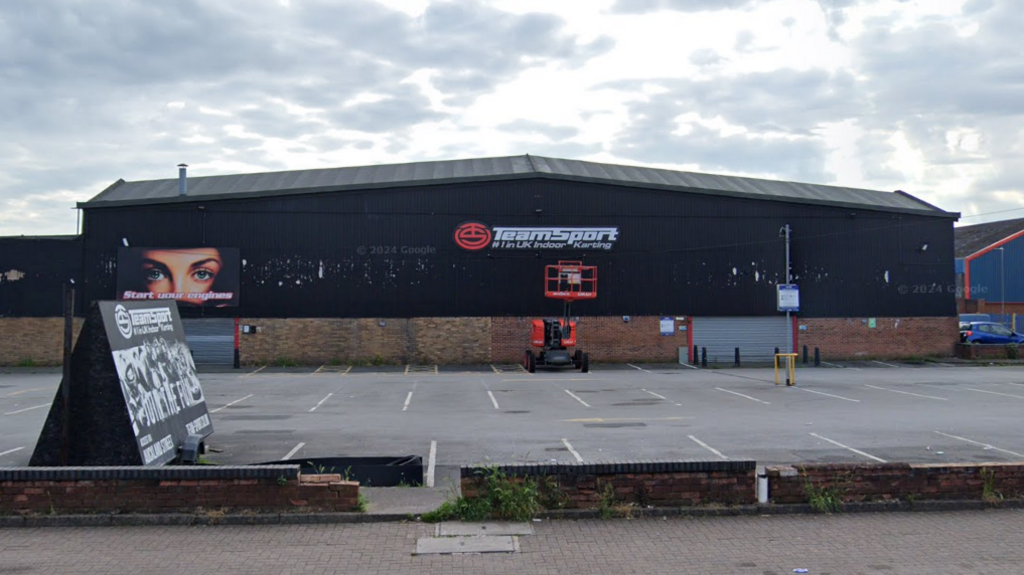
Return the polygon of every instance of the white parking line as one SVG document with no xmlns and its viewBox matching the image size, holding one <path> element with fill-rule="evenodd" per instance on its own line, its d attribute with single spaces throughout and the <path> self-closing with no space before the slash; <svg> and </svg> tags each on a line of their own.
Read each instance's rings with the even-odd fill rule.
<svg viewBox="0 0 1024 575">
<path fill-rule="evenodd" d="M 667 398 L 663 396 L 653 392 L 651 392 L 645 389 L 640 390 L 651 395 L 655 397 L 659 398 L 663 400 L 672 402 L 673 404 L 677 406 L 681 406 L 681 404 L 673 402 Z"/>
<path fill-rule="evenodd" d="M 245 374 L 241 377 L 248 377 L 257 373 L 268 367 L 265 365 L 251 372 Z"/>
<path fill-rule="evenodd" d="M 494 409 L 500 409 L 499 405 L 493 393 L 489 390 L 488 389 L 487 393 L 494 407 Z"/>
<path fill-rule="evenodd" d="M 24 447 L 24 446 L 15 448 L 2 452 L 0 452 L 0 457 L 2 457 L 19 451 L 25 448 Z"/>
<path fill-rule="evenodd" d="M 403 412 L 407 410 L 410 404 L 412 396 L 413 396 L 413 391 L 409 391 L 404 403 L 402 410 Z"/>
<path fill-rule="evenodd" d="M 310 375 L 314 375 L 320 373 L 321 371 L 325 366 L 326 365 L 320 365 L 315 371 L 310 374 Z"/>
<path fill-rule="evenodd" d="M 1024 399 L 1024 396 L 1015 395 L 989 391 L 972 388 L 964 388 L 965 390 L 996 395 L 1016 398 L 1019 399 Z"/>
<path fill-rule="evenodd" d="M 713 453 L 725 461 L 729 458 L 723 454 L 695 437 L 696 436 L 691 435 L 687 436 L 693 441 L 704 448 Z"/>
<path fill-rule="evenodd" d="M 245 400 L 253 396 L 253 394 L 250 394 L 242 398 L 231 402 L 225 405 L 215 409 L 211 410 L 210 409 L 210 413 L 215 413 L 228 407 Z"/>
<path fill-rule="evenodd" d="M 43 404 L 39 405 L 10 412 L 3 413 L 6 415 L 12 415 L 38 409 L 43 407 L 47 407 L 51 404 Z"/>
<path fill-rule="evenodd" d="M 954 435 L 944 433 L 939 431 L 935 431 L 937 434 L 969 443 L 981 446 L 987 449 L 998 451 L 1018 457 L 1024 458 L 1024 454 L 1019 453 L 1003 449 L 987 444 Z"/>
<path fill-rule="evenodd" d="M 770 405 L 770 402 L 764 401 L 744 394 L 729 390 L 717 387 L 714 389 L 724 392 L 739 396 L 754 401 L 768 405 Z"/>
<path fill-rule="evenodd" d="M 845 445 L 843 444 L 815 433 L 811 432 L 810 435 L 823 440 L 860 455 L 879 462 L 882 463 L 886 463 L 886 461 L 882 459 L 867 453 Z"/>
<path fill-rule="evenodd" d="M 683 364 L 679 364 L 692 369 L 699 370 L 700 368 L 696 366 L 691 365 L 687 363 L 681 363 Z"/>
<path fill-rule="evenodd" d="M 432 440 L 430 446 L 428 461 L 428 465 L 426 481 L 426 487 L 434 487 L 435 481 L 436 458 L 437 442 Z"/>
<path fill-rule="evenodd" d="M 895 393 L 904 394 L 919 397 L 945 401 L 949 399 L 948 398 L 918 394 L 915 393 L 896 390 L 865 384 L 865 386 L 870 388 L 887 391 Z"/>
<path fill-rule="evenodd" d="M 309 408 L 309 412 L 313 412 L 332 396 L 334 392 L 330 393 L 316 404 L 315 406 L 310 409 Z"/>
<path fill-rule="evenodd" d="M 305 442 L 300 442 L 291 450 L 284 456 L 283 460 L 288 460 L 292 458 L 297 452 L 305 446 Z"/>
<path fill-rule="evenodd" d="M 895 368 L 901 367 L 893 364 L 873 360 L 873 364 L 874 363 L 885 366 Z"/>
<path fill-rule="evenodd" d="M 831 394 L 816 391 L 798 387 L 799 390 L 840 399 L 852 402 L 860 402 L 860 400 L 853 399 Z"/>
<path fill-rule="evenodd" d="M 628 366 L 641 371 L 648 373 L 652 373 L 650 371 L 635 365 L 628 363 L 627 364 Z"/>
<path fill-rule="evenodd" d="M 564 437 L 561 441 L 566 447 L 569 451 L 574 457 L 578 463 L 583 463 L 583 458 Z"/>
<path fill-rule="evenodd" d="M 570 391 L 568 390 L 564 390 L 565 392 L 582 404 L 586 407 L 590 408 L 591 406 Z"/>
<path fill-rule="evenodd" d="M 826 365 L 837 368 L 844 369 L 850 369 L 860 371 L 862 370 L 862 368 L 858 368 L 839 366 L 841 365 L 831 363 L 829 362 L 821 361 L 820 363 L 824 365 Z"/>
</svg>

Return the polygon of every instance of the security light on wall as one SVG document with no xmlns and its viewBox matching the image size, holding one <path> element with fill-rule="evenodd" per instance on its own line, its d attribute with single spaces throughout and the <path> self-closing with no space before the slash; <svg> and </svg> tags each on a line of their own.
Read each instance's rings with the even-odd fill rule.
<svg viewBox="0 0 1024 575">
<path fill-rule="evenodd" d="M 922 252 L 926 252 L 928 250 L 929 244 L 927 243 L 923 243 L 920 247 L 920 251 Z"/>
</svg>

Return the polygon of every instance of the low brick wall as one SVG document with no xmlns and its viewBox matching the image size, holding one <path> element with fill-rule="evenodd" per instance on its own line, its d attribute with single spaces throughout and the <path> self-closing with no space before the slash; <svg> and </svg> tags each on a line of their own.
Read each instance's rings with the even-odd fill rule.
<svg viewBox="0 0 1024 575">
<path fill-rule="evenodd" d="M 493 468 L 518 481 L 528 477 L 536 481 L 541 493 L 541 500 L 548 508 L 582 509 L 599 508 L 608 485 L 614 494 L 615 506 L 632 504 L 642 507 L 672 507 L 716 504 L 733 505 L 751 504 L 756 501 L 755 463 L 751 461 L 727 461 L 723 462 L 675 462 L 527 465 L 498 466 Z M 486 469 L 463 467 L 461 483 L 462 495 L 467 498 L 487 496 Z"/>
<path fill-rule="evenodd" d="M 765 470 L 768 477 L 770 502 L 780 504 L 808 503 L 807 487 L 835 489 L 845 502 L 863 502 L 897 500 L 980 500 L 985 497 L 987 483 L 990 494 L 1010 499 L 1024 497 L 1024 463 L 1004 464 L 923 464 L 888 463 L 884 464 L 821 464 L 769 467 Z"/>
<path fill-rule="evenodd" d="M 955 349 L 955 353 L 956 357 L 969 360 L 982 359 L 1018 359 L 1022 358 L 1024 349 L 1019 346 L 1013 346 L 1012 352 L 1008 345 L 1000 344 L 963 344 L 957 343 Z"/>
<path fill-rule="evenodd" d="M 888 359 L 926 357 L 948 357 L 952 355 L 954 346 L 959 339 L 959 323 L 957 317 L 879 317 L 877 318 L 798 318 L 798 346 L 808 346 L 811 353 L 818 347 L 824 360 L 869 358 Z M 873 319 L 875 327 L 870 327 Z"/>
<path fill-rule="evenodd" d="M 245 512 L 354 511 L 358 505 L 359 483 L 344 480 L 338 474 L 300 475 L 297 466 L 277 466 L 217 467 L 212 472 L 209 466 L 153 468 L 9 468 L 0 470 L 0 514 L 63 513 L 88 513 Z"/>
<path fill-rule="evenodd" d="M 64 318 L 27 318 L 0 318 L 0 366 L 16 366 L 21 365 L 52 366 L 61 365 L 63 360 Z M 74 342 L 83 324 L 82 318 L 75 318 L 73 326 L 73 340 Z"/>
</svg>

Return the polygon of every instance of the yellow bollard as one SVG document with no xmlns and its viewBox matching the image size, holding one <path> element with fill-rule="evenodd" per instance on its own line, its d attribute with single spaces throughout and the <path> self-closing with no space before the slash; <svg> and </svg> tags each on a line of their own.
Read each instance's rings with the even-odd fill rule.
<svg viewBox="0 0 1024 575">
<path fill-rule="evenodd" d="M 787 382 L 787 386 L 795 386 L 795 369 L 797 353 L 780 353 L 775 355 L 774 359 L 775 377 L 775 384 L 780 385 L 779 370 L 779 360 L 781 356 L 786 359 Z"/>
</svg>

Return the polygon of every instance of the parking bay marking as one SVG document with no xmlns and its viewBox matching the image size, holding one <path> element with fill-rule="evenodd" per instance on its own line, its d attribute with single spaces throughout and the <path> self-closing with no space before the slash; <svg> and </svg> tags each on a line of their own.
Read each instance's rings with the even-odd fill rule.
<svg viewBox="0 0 1024 575">
<path fill-rule="evenodd" d="M 580 418 L 563 420 L 564 422 L 577 423 L 607 423 L 618 422 L 641 421 L 680 421 L 686 419 L 692 419 L 692 417 L 675 417 L 653 418 L 641 418 L 637 417 L 635 418 Z"/>
<path fill-rule="evenodd" d="M 936 430 L 935 433 L 947 437 L 984 447 L 987 450 L 993 450 L 1024 458 L 1024 454 L 1014 452 L 996 447 L 991 445 L 961 437 L 941 432 Z"/>
<path fill-rule="evenodd" d="M 210 410 L 210 413 L 215 413 L 228 407 L 252 397 L 253 393 L 246 396 L 237 400 L 231 402 L 225 405 L 215 409 Z"/>
<path fill-rule="evenodd" d="M 965 390 L 978 392 L 1015 398 L 1020 399 L 1024 399 L 1024 396 L 989 391 L 972 388 L 964 388 Z"/>
<path fill-rule="evenodd" d="M 26 393 L 36 391 L 45 391 L 51 388 L 33 388 L 12 392 L 5 394 L 9 397 L 13 397 Z"/>
<path fill-rule="evenodd" d="M 580 454 L 576 451 L 566 438 L 562 438 L 562 442 L 574 457 L 578 463 L 583 463 L 583 459 Z"/>
<path fill-rule="evenodd" d="M 692 435 L 688 435 L 689 440 L 690 439 L 702 447 L 713 453 L 725 461 L 728 457 Z"/>
<path fill-rule="evenodd" d="M 729 390 L 717 387 L 714 389 L 724 392 L 739 396 L 750 400 L 758 402 L 763 404 L 770 405 L 770 402 L 764 401 L 744 394 Z"/>
<path fill-rule="evenodd" d="M 886 463 L 886 460 L 877 457 L 867 453 L 848 446 L 815 433 L 811 432 L 810 435 L 823 440 L 860 455 L 881 463 Z"/>
<path fill-rule="evenodd" d="M 645 389 L 641 389 L 641 392 L 642 391 L 660 399 L 667 401 L 672 401 L 667 398 L 663 396 Z M 681 404 L 673 402 L 672 403 L 677 406 L 681 406 Z"/>
<path fill-rule="evenodd" d="M 19 447 L 11 449 L 6 451 L 0 452 L 0 457 L 2 457 L 19 451 L 24 449 L 24 446 L 20 447 Z"/>
<path fill-rule="evenodd" d="M 403 412 L 407 410 L 409 406 L 414 392 L 410 391 L 407 396 L 404 403 L 402 410 Z"/>
<path fill-rule="evenodd" d="M 305 446 L 305 442 L 300 442 L 291 450 L 286 454 L 283 460 L 288 460 L 292 458 L 297 452 Z"/>
<path fill-rule="evenodd" d="M 847 401 L 854 402 L 860 402 L 860 400 L 848 398 L 840 396 L 822 392 L 811 390 L 804 388 L 797 387 L 796 389 L 803 391 L 817 394 L 831 397 Z"/>
<path fill-rule="evenodd" d="M 332 396 L 334 392 L 330 393 L 316 404 L 315 406 L 310 409 L 309 408 L 309 412 L 313 412 Z"/>
<path fill-rule="evenodd" d="M 494 407 L 495 410 L 500 409 L 499 405 L 492 391 L 488 390 L 487 389 L 487 393 Z"/>
<path fill-rule="evenodd" d="M 651 373 L 650 371 L 630 363 L 627 363 L 626 365 L 635 369 L 642 371 L 642 372 Z"/>
<path fill-rule="evenodd" d="M 870 388 L 908 395 L 919 397 L 945 401 L 949 399 L 948 398 L 918 394 L 915 393 L 896 390 L 875 386 L 869 384 L 865 384 L 865 386 Z"/>
<path fill-rule="evenodd" d="M 586 407 L 591 408 L 592 406 L 587 403 L 583 400 L 574 394 L 570 391 L 566 389 L 565 392 Z"/>
<path fill-rule="evenodd" d="M 37 409 L 44 407 L 47 407 L 51 404 L 44 404 L 9 412 L 4 413 L 4 415 L 12 415 L 21 413 Z"/>
<path fill-rule="evenodd" d="M 435 481 L 436 458 L 437 444 L 436 440 L 432 440 L 430 446 L 428 458 L 428 465 L 426 481 L 426 487 L 430 488 L 434 487 Z"/>
</svg>

